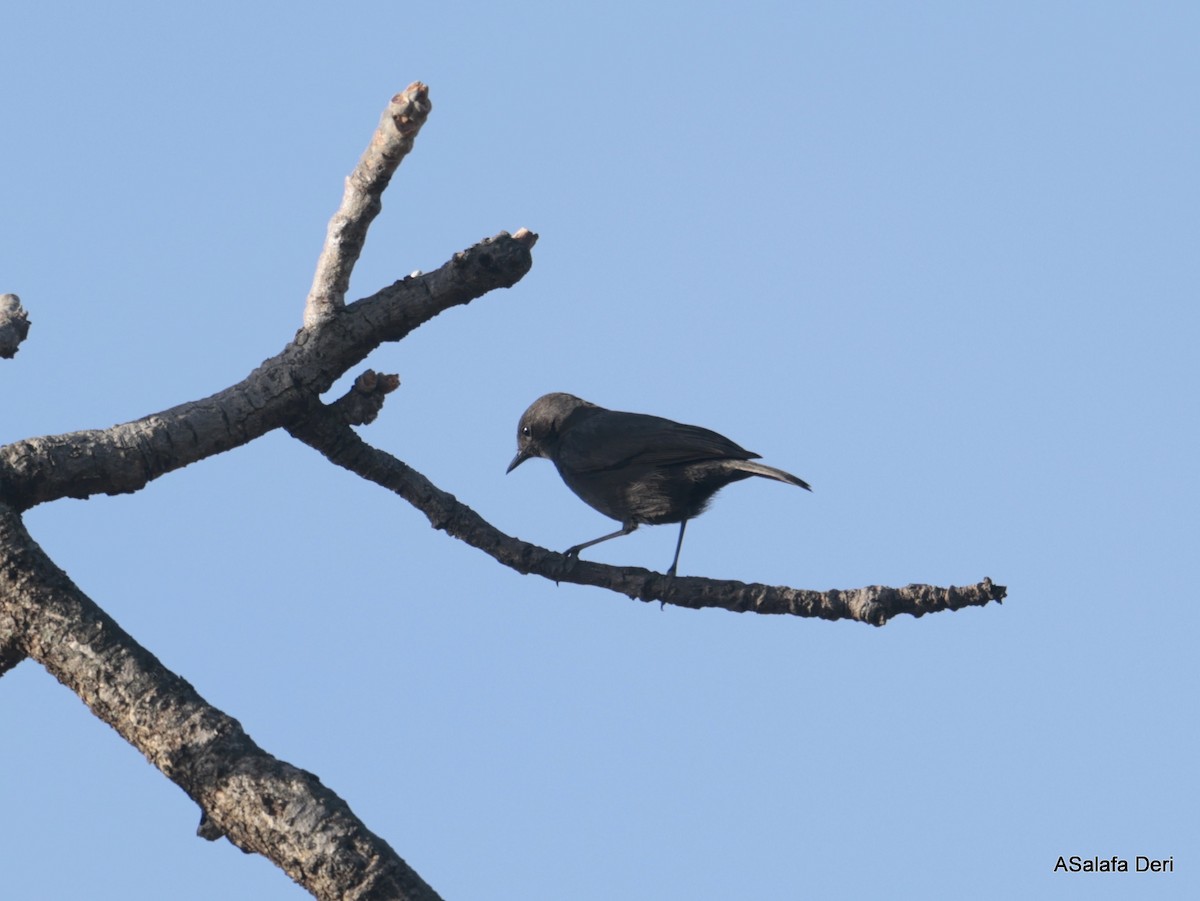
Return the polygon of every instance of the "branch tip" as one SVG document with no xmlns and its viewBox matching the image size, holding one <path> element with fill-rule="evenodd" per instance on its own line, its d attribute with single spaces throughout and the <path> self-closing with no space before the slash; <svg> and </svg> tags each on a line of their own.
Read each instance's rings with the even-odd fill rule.
<svg viewBox="0 0 1200 901">
<path fill-rule="evenodd" d="M 341 422 L 349 426 L 369 424 L 375 420 L 382 409 L 386 395 L 396 390 L 400 384 L 400 377 L 395 374 L 381 374 L 369 369 L 358 376 L 348 392 L 329 406 Z"/>
<path fill-rule="evenodd" d="M 513 239 L 531 249 L 535 245 L 539 238 L 538 234 L 526 228 L 522 227 L 517 230 L 512 236 Z"/>
<path fill-rule="evenodd" d="M 405 91 L 393 96 L 354 170 L 346 179 L 342 203 L 329 222 L 325 243 L 318 261 L 313 283 L 305 306 L 304 326 L 311 329 L 343 309 L 352 271 L 361 252 L 369 226 L 382 208 L 382 195 L 397 167 L 411 149 L 416 136 L 432 109 L 427 86 L 421 82 L 413 82 Z"/>
<path fill-rule="evenodd" d="M 357 377 L 354 384 L 354 390 L 364 394 L 372 394 L 378 392 L 382 394 L 390 393 L 399 387 L 400 381 L 398 374 L 391 374 L 377 373 L 369 368 Z"/>
<path fill-rule="evenodd" d="M 0 294 L 0 358 L 11 358 L 15 355 L 28 334 L 30 323 L 26 312 L 21 305 L 19 297 L 15 294 Z"/>
</svg>

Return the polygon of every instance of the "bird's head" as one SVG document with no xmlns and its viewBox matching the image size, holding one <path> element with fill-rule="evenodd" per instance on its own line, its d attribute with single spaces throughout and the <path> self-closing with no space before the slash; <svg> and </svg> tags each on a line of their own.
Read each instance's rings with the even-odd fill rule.
<svg viewBox="0 0 1200 901">
<path fill-rule="evenodd" d="M 573 413 L 585 408 L 595 408 L 593 404 L 567 393 L 557 392 L 544 395 L 534 402 L 523 414 L 518 425 L 517 438 L 518 450 L 505 472 L 510 472 L 530 457 L 552 458 L 562 431 Z"/>
</svg>

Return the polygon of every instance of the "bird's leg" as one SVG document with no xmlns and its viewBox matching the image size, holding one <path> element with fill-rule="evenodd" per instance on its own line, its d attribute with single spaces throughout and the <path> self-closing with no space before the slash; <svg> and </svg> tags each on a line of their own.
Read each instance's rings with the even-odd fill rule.
<svg viewBox="0 0 1200 901">
<path fill-rule="evenodd" d="M 579 552 L 589 547 L 608 540 L 630 534 L 638 527 L 638 523 L 633 521 L 625 523 L 621 529 L 592 540 L 573 546 L 563 553 L 568 557 L 578 557 Z"/>
<path fill-rule="evenodd" d="M 673 561 L 666 574 L 669 578 L 673 578 L 676 574 L 677 565 L 681 550 L 684 533 L 686 527 L 687 519 L 682 519 Z"/>
</svg>

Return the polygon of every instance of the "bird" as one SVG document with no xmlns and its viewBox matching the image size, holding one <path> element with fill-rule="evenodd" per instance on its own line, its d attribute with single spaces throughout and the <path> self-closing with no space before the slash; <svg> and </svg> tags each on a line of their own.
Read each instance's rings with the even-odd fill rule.
<svg viewBox="0 0 1200 901">
<path fill-rule="evenodd" d="M 564 554 L 575 559 L 583 549 L 632 532 L 643 524 L 681 523 L 669 577 L 675 577 L 686 524 L 704 511 L 715 494 L 727 484 L 757 475 L 812 490 L 807 482 L 783 470 L 755 462 L 759 456 L 712 430 L 646 414 L 610 410 L 567 393 L 553 392 L 536 399 L 520 418 L 517 435 L 517 451 L 506 471 L 506 475 L 530 458 L 541 457 L 553 462 L 566 485 L 589 506 L 622 524 L 621 529 L 570 547 Z"/>
</svg>

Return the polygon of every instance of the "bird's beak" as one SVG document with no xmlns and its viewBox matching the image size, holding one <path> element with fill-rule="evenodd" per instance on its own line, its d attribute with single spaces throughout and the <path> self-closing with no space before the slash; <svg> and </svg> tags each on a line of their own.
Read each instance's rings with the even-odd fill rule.
<svg viewBox="0 0 1200 901">
<path fill-rule="evenodd" d="M 510 473 L 518 466 L 526 460 L 530 458 L 532 455 L 528 448 L 521 448 L 511 461 L 506 470 L 506 474 Z"/>
</svg>

